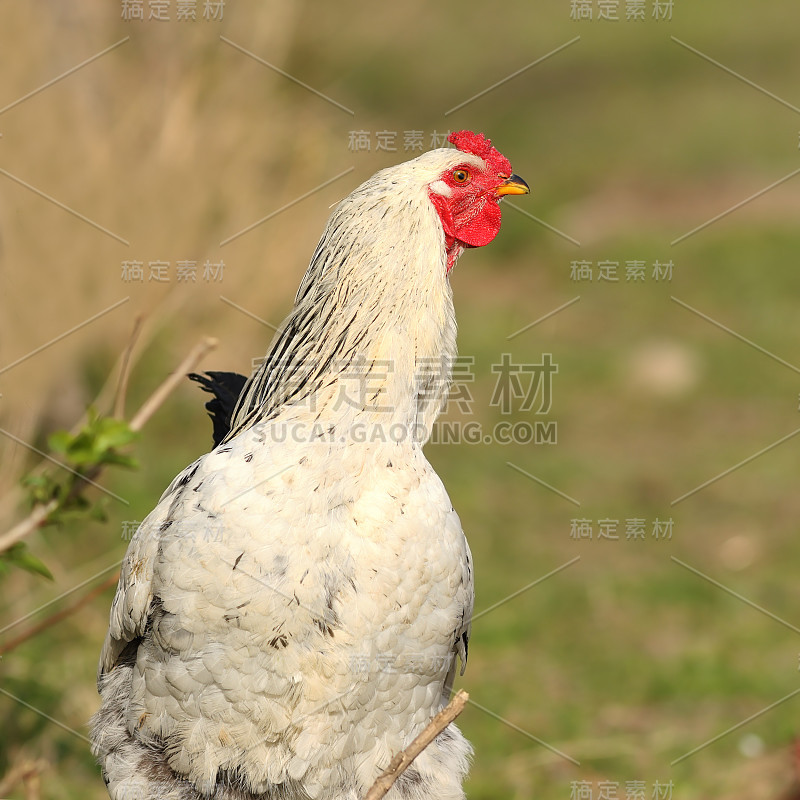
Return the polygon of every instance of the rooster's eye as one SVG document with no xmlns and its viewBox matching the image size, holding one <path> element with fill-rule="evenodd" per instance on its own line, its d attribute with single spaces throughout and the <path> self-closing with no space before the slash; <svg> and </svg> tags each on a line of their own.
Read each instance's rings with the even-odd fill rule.
<svg viewBox="0 0 800 800">
<path fill-rule="evenodd" d="M 452 176 L 453 179 L 456 183 L 463 184 L 469 181 L 471 176 L 470 171 L 463 169 L 457 169 L 453 171 Z"/>
</svg>

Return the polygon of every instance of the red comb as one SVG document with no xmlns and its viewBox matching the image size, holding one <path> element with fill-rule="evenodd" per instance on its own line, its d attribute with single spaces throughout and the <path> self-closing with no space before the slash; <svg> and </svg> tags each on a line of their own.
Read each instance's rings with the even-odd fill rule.
<svg viewBox="0 0 800 800">
<path fill-rule="evenodd" d="M 448 137 L 448 141 L 453 144 L 460 151 L 478 156 L 486 161 L 489 166 L 499 173 L 511 174 L 512 170 L 511 165 L 507 158 L 491 145 L 491 140 L 482 135 L 466 130 L 451 133 Z"/>
</svg>

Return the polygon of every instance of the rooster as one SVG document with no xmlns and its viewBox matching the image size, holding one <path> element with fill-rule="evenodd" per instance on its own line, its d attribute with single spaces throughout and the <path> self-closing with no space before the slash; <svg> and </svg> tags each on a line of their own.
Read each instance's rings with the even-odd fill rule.
<svg viewBox="0 0 800 800">
<path fill-rule="evenodd" d="M 232 416 L 221 415 L 216 447 L 178 474 L 134 536 L 124 560 L 99 667 L 100 709 L 93 719 L 92 740 L 112 799 L 123 800 L 360 800 L 394 755 L 406 747 L 449 698 L 458 660 L 465 667 L 473 601 L 472 558 L 458 518 L 443 485 L 421 452 L 448 391 L 457 333 L 448 275 L 465 248 L 487 245 L 500 231 L 502 196 L 529 192 L 528 186 L 484 136 L 463 130 L 448 137 L 455 148 L 436 149 L 374 175 L 340 203 L 328 221 L 289 313 L 260 367 L 242 388 L 241 379 L 228 380 L 220 411 L 238 397 Z M 461 800 L 471 747 L 452 723 L 423 751 L 388 793 L 395 800 Z"/>
</svg>

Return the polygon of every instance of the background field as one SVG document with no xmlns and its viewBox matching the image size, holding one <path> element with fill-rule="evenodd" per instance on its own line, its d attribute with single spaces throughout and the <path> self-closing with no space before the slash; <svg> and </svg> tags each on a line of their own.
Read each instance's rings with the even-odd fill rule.
<svg viewBox="0 0 800 800">
<path fill-rule="evenodd" d="M 177 2 L 168 3 L 170 22 L 123 20 L 123 2 L 0 2 L 0 428 L 0 491 L 6 527 L 24 514 L 11 490 L 40 458 L 6 434 L 41 449 L 50 431 L 73 426 L 114 370 L 138 314 L 147 314 L 126 409 L 135 410 L 203 334 L 221 342 L 201 366 L 246 372 L 266 348 L 272 331 L 244 311 L 277 325 L 284 316 L 331 206 L 379 167 L 405 160 L 404 131 L 420 131 L 427 150 L 433 135 L 464 127 L 487 132 L 533 189 L 504 210 L 503 231 L 492 246 L 465 254 L 453 275 L 462 355 L 473 359 L 470 409 L 450 408 L 448 419 L 490 427 L 505 417 L 490 404 L 503 352 L 517 364 L 537 364 L 547 352 L 558 365 L 550 411 L 538 415 L 515 399 L 510 420 L 556 422 L 557 443 L 432 444 L 427 450 L 461 517 L 476 559 L 478 613 L 579 557 L 574 563 L 476 619 L 464 685 L 474 701 L 460 722 L 476 749 L 469 798 L 779 798 L 797 790 L 793 751 L 800 727 L 800 636 L 798 447 L 800 247 L 800 176 L 790 178 L 690 235 L 684 236 L 800 168 L 800 42 L 797 3 L 674 0 L 670 19 L 653 19 L 654 0 L 644 2 L 645 20 L 624 18 L 634 3 L 566 2 L 339 4 L 227 1 L 222 19 L 177 19 Z M 95 669 L 112 595 L 111 588 L 80 611 L 16 648 L 0 662 L 0 775 L 27 758 L 44 760 L 40 797 L 52 800 L 101 799 L 106 792 L 82 737 L 96 705 Z M 0 645 L 80 595 L 61 600 L 11 629 L 19 618 L 114 564 L 124 554 L 126 523 L 145 517 L 173 475 L 210 445 L 210 428 L 198 390 L 187 381 L 158 412 L 135 447 L 140 471 L 108 473 L 101 482 L 130 503 L 108 503 L 109 521 L 44 530 L 29 538 L 30 549 L 52 569 L 55 582 L 17 571 L 0 581 Z M 125 261 L 143 262 L 143 282 L 122 279 Z M 600 262 L 617 262 L 618 282 L 597 281 Z M 195 282 L 177 280 L 182 261 L 198 262 Z M 644 262 L 645 280 L 626 280 L 626 262 Z M 593 539 L 570 536 L 574 520 L 590 521 Z M 110 51 L 35 94 L 39 88 L 114 44 Z M 597 539 L 603 522 L 616 522 L 619 540 Z M 167 262 L 165 282 L 150 280 L 150 262 Z M 652 536 L 654 521 L 672 521 L 671 538 Z M 575 261 L 588 262 L 593 280 L 574 280 Z M 626 537 L 632 519 L 644 520 L 645 539 Z M 653 277 L 654 262 L 673 264 L 671 277 Z M 618 21 L 598 19 L 601 9 L 617 6 Z M 579 6 L 593 10 L 593 19 L 571 19 Z M 371 144 L 369 152 L 353 146 L 354 131 Z M 62 336 L 124 298 L 119 307 Z M 204 278 L 205 262 L 225 267 Z"/>
</svg>

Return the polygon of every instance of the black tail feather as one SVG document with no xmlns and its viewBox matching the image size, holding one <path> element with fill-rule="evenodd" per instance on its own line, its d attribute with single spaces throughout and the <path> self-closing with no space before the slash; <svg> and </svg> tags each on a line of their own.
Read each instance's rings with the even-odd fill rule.
<svg viewBox="0 0 800 800">
<path fill-rule="evenodd" d="M 232 372 L 209 371 L 204 374 L 192 373 L 188 375 L 189 379 L 198 382 L 204 391 L 211 393 L 215 396 L 204 405 L 213 423 L 213 437 L 214 447 L 220 444 L 231 429 L 231 421 L 236 404 L 247 380 L 245 376 Z"/>
</svg>

